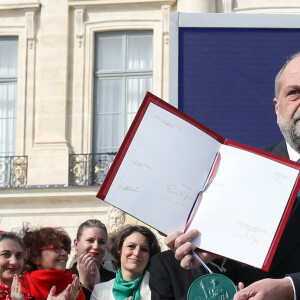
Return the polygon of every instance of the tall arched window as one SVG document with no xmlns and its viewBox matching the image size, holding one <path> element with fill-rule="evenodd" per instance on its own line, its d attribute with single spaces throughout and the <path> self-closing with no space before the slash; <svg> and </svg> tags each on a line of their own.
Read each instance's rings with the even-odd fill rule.
<svg viewBox="0 0 300 300">
<path fill-rule="evenodd" d="M 15 156 L 16 140 L 16 118 L 17 96 L 17 75 L 18 67 L 17 63 L 18 59 L 18 40 L 14 37 L 0 37 L 0 156 Z"/>
<path fill-rule="evenodd" d="M 147 91 L 152 91 L 152 58 L 153 54 L 152 43 L 152 37 L 153 35 L 151 31 L 121 31 L 117 32 L 101 33 L 96 35 L 95 68 L 94 77 L 95 81 L 94 100 L 94 122 L 93 153 L 113 152 L 117 151 L 139 107 Z"/>
</svg>

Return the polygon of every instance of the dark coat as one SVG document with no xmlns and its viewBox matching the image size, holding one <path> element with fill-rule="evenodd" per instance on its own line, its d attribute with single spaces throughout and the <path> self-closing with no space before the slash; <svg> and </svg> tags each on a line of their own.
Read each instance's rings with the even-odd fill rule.
<svg viewBox="0 0 300 300">
<path fill-rule="evenodd" d="M 181 268 L 179 261 L 175 259 L 174 252 L 170 250 L 159 253 L 153 256 L 151 261 L 150 278 L 149 284 L 151 291 L 151 299 L 154 300 L 186 300 L 189 287 L 199 276 L 206 274 L 206 272 L 202 268 L 198 268 L 189 270 Z"/>
</svg>

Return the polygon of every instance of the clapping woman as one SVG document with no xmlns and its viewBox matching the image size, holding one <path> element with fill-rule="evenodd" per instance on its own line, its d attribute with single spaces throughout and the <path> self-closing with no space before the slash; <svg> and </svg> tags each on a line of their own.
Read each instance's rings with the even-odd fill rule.
<svg viewBox="0 0 300 300">
<path fill-rule="evenodd" d="M 10 232 L 2 232 L 0 235 L 0 300 L 28 300 L 33 298 L 30 295 L 22 293 L 22 287 L 19 281 L 19 277 L 22 272 L 24 263 L 21 238 L 14 233 Z"/>
<path fill-rule="evenodd" d="M 105 225 L 100 220 L 94 219 L 89 219 L 83 223 L 78 227 L 77 234 L 74 244 L 77 254 L 77 260 L 70 270 L 75 274 L 79 276 L 80 283 L 82 284 L 83 291 L 87 300 L 89 300 L 95 284 L 108 281 L 115 278 L 115 273 L 105 269 L 102 265 L 102 261 L 106 252 L 107 246 L 107 230 Z"/>
<path fill-rule="evenodd" d="M 147 228 L 143 226 L 128 226 L 121 231 L 112 242 L 109 248 L 113 258 L 113 263 L 116 269 L 117 269 L 116 278 L 110 281 L 98 284 L 94 288 L 91 298 L 91 300 L 123 300 L 127 299 L 138 300 L 151 300 L 151 293 L 149 287 L 149 268 L 151 257 L 160 251 L 160 247 L 154 234 Z"/>
<path fill-rule="evenodd" d="M 80 287 L 79 280 L 72 272 L 66 269 L 66 265 L 70 251 L 71 240 L 64 230 L 49 227 L 46 227 L 32 231 L 25 230 L 23 238 L 23 248 L 25 264 L 24 267 L 24 273 L 21 279 L 23 290 L 32 296 L 37 300 L 53 299 L 57 295 L 60 299 L 62 298 L 70 300 L 84 300 L 85 298 L 83 293 Z"/>
</svg>

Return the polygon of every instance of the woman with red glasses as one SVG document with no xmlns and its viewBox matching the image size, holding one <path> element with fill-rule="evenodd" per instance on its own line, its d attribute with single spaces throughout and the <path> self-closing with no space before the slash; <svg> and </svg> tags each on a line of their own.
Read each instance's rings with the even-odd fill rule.
<svg viewBox="0 0 300 300">
<path fill-rule="evenodd" d="M 73 300 L 84 300 L 85 298 L 80 286 L 78 278 L 70 271 L 66 269 L 66 265 L 70 251 L 71 240 L 64 230 L 49 227 L 45 227 L 40 229 L 29 231 L 28 229 L 24 230 L 23 243 L 24 263 L 24 273 L 21 279 L 21 283 L 24 291 L 32 296 L 37 300 L 46 300 L 50 292 L 50 297 L 59 295 L 60 300 L 64 294 L 64 299 Z"/>
</svg>

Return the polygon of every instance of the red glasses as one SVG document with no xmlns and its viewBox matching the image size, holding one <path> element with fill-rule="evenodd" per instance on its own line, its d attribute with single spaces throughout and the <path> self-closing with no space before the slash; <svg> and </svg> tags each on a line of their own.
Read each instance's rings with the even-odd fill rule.
<svg viewBox="0 0 300 300">
<path fill-rule="evenodd" d="M 53 250 L 58 253 L 60 253 L 62 249 L 66 251 L 69 255 L 70 253 L 70 249 L 71 251 L 70 247 L 64 246 L 52 245 L 48 245 L 50 246 L 41 247 L 40 250 L 52 249 Z"/>
</svg>

